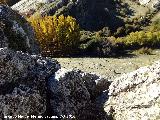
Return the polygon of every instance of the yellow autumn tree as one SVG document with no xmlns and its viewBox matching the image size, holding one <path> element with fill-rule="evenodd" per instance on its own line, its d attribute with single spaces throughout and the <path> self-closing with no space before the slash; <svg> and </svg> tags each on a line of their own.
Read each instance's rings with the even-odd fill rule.
<svg viewBox="0 0 160 120">
<path fill-rule="evenodd" d="M 53 54 L 56 53 L 62 55 L 70 54 L 75 52 L 79 45 L 80 35 L 80 31 L 79 26 L 76 22 L 76 21 L 77 20 L 70 16 L 65 17 L 65 16 L 62 15 L 58 17 L 54 16 L 47 16 L 40 18 L 36 18 L 32 17 L 28 19 L 33 27 L 35 31 L 37 39 L 39 42 L 42 49 L 42 51 L 49 51 L 53 53 Z"/>
</svg>

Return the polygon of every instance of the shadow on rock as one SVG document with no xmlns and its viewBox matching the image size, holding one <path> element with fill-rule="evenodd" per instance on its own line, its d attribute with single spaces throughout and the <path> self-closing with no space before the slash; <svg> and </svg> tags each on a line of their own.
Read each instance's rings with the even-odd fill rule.
<svg viewBox="0 0 160 120">
<path fill-rule="evenodd" d="M 72 70 L 60 69 L 55 75 L 55 79 L 51 79 L 48 81 L 48 85 L 50 93 L 49 95 L 50 103 L 48 104 L 50 107 L 48 111 L 50 111 L 49 114 L 59 116 L 60 120 L 62 115 L 66 115 L 67 116 L 71 115 L 75 117 L 76 120 L 110 120 L 110 118 L 105 112 L 103 108 L 103 106 L 104 102 L 108 99 L 108 95 L 106 91 L 104 90 L 108 90 L 110 83 L 108 80 L 94 74 L 85 73 L 79 70 Z"/>
</svg>

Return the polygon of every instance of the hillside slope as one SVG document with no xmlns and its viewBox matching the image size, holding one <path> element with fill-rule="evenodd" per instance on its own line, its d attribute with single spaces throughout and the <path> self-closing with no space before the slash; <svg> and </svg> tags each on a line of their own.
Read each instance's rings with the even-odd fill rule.
<svg viewBox="0 0 160 120">
<path fill-rule="evenodd" d="M 108 0 L 76 0 L 73 2 L 69 0 L 62 0 L 46 1 L 40 0 L 42 1 L 34 0 L 22 0 L 16 4 L 12 6 L 12 9 L 19 11 L 20 13 L 29 12 L 30 10 L 34 10 L 34 15 L 55 15 L 53 14 L 59 15 L 61 14 L 70 15 L 76 18 L 82 29 L 91 31 L 103 29 L 101 28 L 105 27 L 109 27 L 109 28 L 114 30 L 123 25 L 124 25 L 124 20 L 129 18 L 133 18 L 141 16 L 145 16 L 150 10 L 153 10 L 153 7 L 147 7 L 149 6 L 153 6 L 159 4 L 159 2 L 154 0 L 147 2 L 144 6 L 144 2 L 145 1 L 138 1 L 142 4 L 141 6 L 138 2 L 134 2 L 131 0 L 120 0 L 122 1 L 114 0 L 116 1 Z"/>
</svg>

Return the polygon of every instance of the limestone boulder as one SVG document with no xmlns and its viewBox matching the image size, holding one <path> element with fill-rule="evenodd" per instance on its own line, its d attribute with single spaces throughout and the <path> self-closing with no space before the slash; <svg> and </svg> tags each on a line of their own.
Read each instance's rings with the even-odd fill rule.
<svg viewBox="0 0 160 120">
<path fill-rule="evenodd" d="M 159 120 L 160 118 L 160 61 L 156 61 L 152 66 L 149 66 L 143 67 L 133 72 L 126 74 L 125 74 L 118 78 L 114 80 L 109 88 L 109 99 L 105 104 L 105 111 L 108 113 L 113 115 L 116 120 Z"/>
</svg>

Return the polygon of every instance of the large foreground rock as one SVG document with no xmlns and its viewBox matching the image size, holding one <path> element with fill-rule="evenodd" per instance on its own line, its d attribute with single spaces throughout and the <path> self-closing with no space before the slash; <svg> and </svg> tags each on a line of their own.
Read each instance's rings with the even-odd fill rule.
<svg viewBox="0 0 160 120">
<path fill-rule="evenodd" d="M 105 109 L 109 114 L 113 114 L 115 119 L 118 120 L 159 120 L 160 118 L 160 61 L 158 61 L 151 66 L 143 67 L 133 72 L 126 74 L 125 74 L 118 78 L 114 80 L 110 87 L 109 88 L 109 95 L 110 95 L 109 99 L 106 103 Z"/>
<path fill-rule="evenodd" d="M 39 48 L 35 40 L 34 32 L 32 28 L 26 20 L 20 15 L 14 11 L 10 8 L 4 5 L 0 5 L 0 48 L 7 47 L 15 50 L 32 53 L 39 53 Z"/>
<path fill-rule="evenodd" d="M 55 75 L 55 79 L 50 80 L 49 83 L 49 88 L 51 92 L 50 95 L 51 98 L 50 101 L 52 113 L 58 116 L 64 115 L 68 116 L 71 115 L 75 117 L 79 120 L 106 120 L 108 119 L 108 117 L 105 112 L 104 113 L 103 107 L 96 103 L 96 98 L 98 98 L 102 93 L 103 95 L 103 91 L 107 90 L 110 84 L 110 82 L 105 79 L 98 76 L 94 74 L 85 73 L 79 70 L 70 70 L 60 69 Z"/>
<path fill-rule="evenodd" d="M 8 115 L 14 116 L 21 115 L 26 117 L 28 115 L 45 115 L 46 111 L 46 104 L 47 106 L 46 99 L 47 95 L 46 91 L 47 87 L 46 88 L 47 81 L 60 67 L 60 66 L 57 61 L 54 61 L 49 59 L 45 59 L 39 56 L 31 56 L 31 55 L 20 52 L 13 52 L 13 51 L 6 48 L 2 48 L 4 49 L 0 49 L 0 118 L 4 118 L 4 116 L 10 116 Z"/>
</svg>

